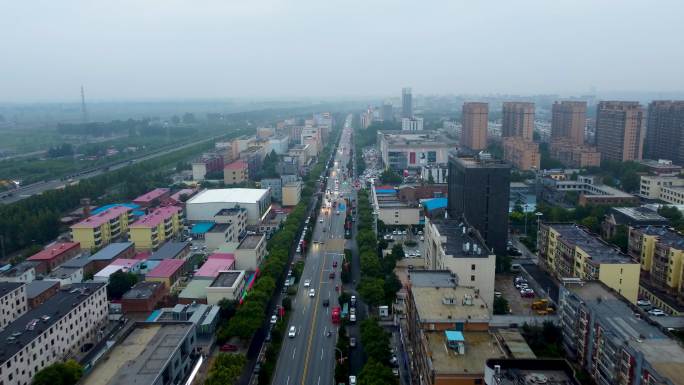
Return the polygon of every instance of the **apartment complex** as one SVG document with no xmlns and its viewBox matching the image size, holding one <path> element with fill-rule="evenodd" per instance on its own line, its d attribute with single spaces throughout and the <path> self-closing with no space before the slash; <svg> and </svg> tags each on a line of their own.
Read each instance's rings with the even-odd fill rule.
<svg viewBox="0 0 684 385">
<path fill-rule="evenodd" d="M 224 183 L 227 185 L 232 185 L 242 183 L 248 180 L 249 176 L 248 166 L 247 163 L 241 160 L 238 160 L 228 164 L 224 168 Z"/>
<path fill-rule="evenodd" d="M 684 204 L 684 179 L 677 176 L 661 175 L 642 175 L 640 181 L 640 195 L 647 198 L 660 200 L 667 203 L 678 205 Z"/>
<path fill-rule="evenodd" d="M 0 330 L 4 329 L 9 324 L 28 311 L 26 287 L 25 283 L 13 282 L 0 282 Z"/>
<path fill-rule="evenodd" d="M 600 101 L 597 108 L 596 127 L 596 144 L 603 160 L 621 161 L 638 160 L 642 159 L 642 154 L 645 131 L 644 122 L 644 112 L 639 102 L 607 101 Z"/>
<path fill-rule="evenodd" d="M 439 385 L 481 384 L 484 377 L 484 362 L 491 358 L 503 358 L 504 354 L 499 348 L 489 331 L 490 311 L 487 304 L 478 294 L 477 290 L 460 282 L 460 277 L 448 271 L 413 271 L 407 289 L 407 334 L 409 345 L 409 360 L 411 364 L 409 372 L 412 376 L 413 384 Z"/>
<path fill-rule="evenodd" d="M 451 218 L 458 218 L 465 217 L 471 226 L 475 228 L 483 238 L 487 246 L 496 254 L 502 254 L 506 252 L 508 232 L 508 204 L 510 188 L 510 165 L 493 159 L 487 154 L 481 154 L 476 157 L 464 157 L 453 155 L 449 157 L 448 184 L 448 213 Z"/>
<path fill-rule="evenodd" d="M 236 238 L 240 238 L 245 233 L 247 224 L 247 211 L 245 208 L 238 206 L 231 208 L 227 208 L 219 210 L 213 217 L 214 222 L 218 224 L 230 224 L 234 229 L 233 231 L 236 237 Z"/>
<path fill-rule="evenodd" d="M 91 216 L 71 227 L 71 235 L 73 240 L 80 243 L 82 249 L 93 251 L 100 249 L 127 232 L 128 228 L 134 217 L 131 208 L 125 206 L 119 205 L 110 208 L 100 213 Z"/>
<path fill-rule="evenodd" d="M 602 235 L 604 239 L 609 239 L 616 235 L 618 228 L 622 226 L 625 228 L 640 226 L 666 226 L 670 222 L 665 218 L 661 216 L 656 212 L 646 207 L 638 206 L 640 207 L 611 207 L 603 218 L 602 225 Z"/>
<path fill-rule="evenodd" d="M 666 226 L 642 226 L 629 228 L 628 252 L 633 259 L 640 262 L 643 275 L 641 281 L 642 291 L 648 291 L 658 307 L 669 313 L 677 313 L 684 303 L 684 235 Z M 667 304 L 667 297 L 672 297 L 672 304 Z M 661 291 L 663 295 L 658 295 Z"/>
<path fill-rule="evenodd" d="M 652 101 L 648 107 L 648 114 L 645 147 L 645 157 L 651 159 L 668 159 L 673 161 L 679 165 L 684 165 L 684 101 L 678 101 L 662 100 L 660 101 Z"/>
<path fill-rule="evenodd" d="M 148 208 L 160 205 L 164 200 L 170 196 L 170 188 L 156 188 L 134 199 L 133 203 L 138 205 L 144 208 Z"/>
<path fill-rule="evenodd" d="M 479 296 L 487 305 L 491 309 L 494 299 L 494 282 L 496 259 L 495 255 L 490 251 L 478 232 L 463 220 L 451 219 L 435 219 L 425 218 L 425 225 L 424 257 L 426 268 L 432 270 L 448 270 L 458 276 L 459 285 L 474 288 Z"/>
<path fill-rule="evenodd" d="M 487 147 L 488 110 L 488 103 L 476 102 L 468 102 L 463 104 L 462 111 L 462 131 L 460 145 L 473 150 L 481 150 Z"/>
<path fill-rule="evenodd" d="M 539 150 L 539 143 L 519 137 L 507 137 L 502 140 L 503 146 L 503 158 L 519 170 L 525 171 L 534 170 L 539 170 L 540 166 L 541 156 Z"/>
<path fill-rule="evenodd" d="M 542 223 L 539 227 L 538 239 L 540 264 L 551 273 L 559 279 L 568 278 L 577 278 L 590 281 L 598 280 L 631 302 L 635 304 L 638 298 L 639 286 L 640 266 L 628 256 L 578 225 L 567 223 Z"/>
<path fill-rule="evenodd" d="M 578 101 L 562 101 L 553 103 L 552 110 L 551 139 L 551 144 L 550 148 L 551 156 L 560 161 L 568 167 L 584 168 L 585 167 L 600 166 L 600 154 L 595 147 L 589 146 L 585 143 L 585 134 L 587 103 Z"/>
<path fill-rule="evenodd" d="M 593 380 L 600 385 L 622 384 L 627 385 L 650 384 L 662 384 L 673 385 L 684 384 L 684 349 L 676 342 L 645 321 L 636 317 L 633 310 L 607 287 L 599 282 L 588 282 L 581 284 L 568 284 L 560 287 L 559 314 L 563 338 L 563 345 L 570 358 L 575 360 L 588 371 Z"/>
<path fill-rule="evenodd" d="M 531 141 L 533 140 L 533 135 L 535 112 L 535 107 L 534 103 L 524 102 L 503 102 L 502 125 L 502 137 L 519 137 Z"/>
<path fill-rule="evenodd" d="M 135 244 L 135 248 L 139 250 L 156 250 L 160 245 L 176 236 L 180 231 L 182 227 L 182 211 L 179 207 L 173 206 L 168 206 L 159 208 L 130 225 L 130 240 Z"/>
<path fill-rule="evenodd" d="M 95 283 L 80 283 L 62 289 L 38 307 L 29 311 L 7 326 L 0 334 L 0 340 L 6 342 L 0 353 L 0 383 L 16 385 L 29 385 L 34 375 L 42 369 L 56 362 L 72 358 L 85 344 L 98 342 L 98 332 L 107 320 L 108 307 L 105 284 Z"/>
<path fill-rule="evenodd" d="M 294 206 L 298 204 L 300 200 L 301 196 L 302 186 L 302 182 L 298 180 L 284 184 L 282 188 L 282 205 L 286 207 L 290 206 Z"/>
<path fill-rule="evenodd" d="M 424 131 L 417 133 L 412 132 L 378 131 L 377 138 L 381 158 L 385 167 L 389 167 L 397 171 L 402 171 L 408 169 L 418 169 L 425 165 L 442 164 L 447 163 L 449 151 L 456 147 L 456 143 L 442 134 L 434 131 Z"/>
</svg>

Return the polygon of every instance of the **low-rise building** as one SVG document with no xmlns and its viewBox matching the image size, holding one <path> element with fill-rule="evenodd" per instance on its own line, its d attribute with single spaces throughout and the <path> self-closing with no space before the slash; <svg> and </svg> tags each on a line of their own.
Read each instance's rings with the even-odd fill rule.
<svg viewBox="0 0 684 385">
<path fill-rule="evenodd" d="M 135 248 L 133 242 L 118 242 L 116 243 L 112 243 L 97 252 L 89 257 L 93 264 L 92 268 L 88 268 L 88 273 L 96 272 L 111 264 L 114 261 L 121 258 L 124 259 L 132 259 L 135 254 Z"/>
<path fill-rule="evenodd" d="M 558 312 L 563 338 L 563 346 L 568 354 L 569 359 L 576 360 L 589 374 L 596 384 L 624 384 L 628 385 L 647 384 L 684 384 L 684 349 L 675 341 L 667 337 L 656 327 L 637 317 L 632 309 L 613 291 L 600 282 L 586 282 L 581 284 L 567 284 L 560 287 L 559 307 Z"/>
<path fill-rule="evenodd" d="M 227 208 L 219 210 L 213 217 L 214 222 L 218 224 L 231 224 L 234 228 L 234 232 L 238 239 L 242 237 L 246 231 L 247 221 L 247 211 L 245 208 L 238 206 L 231 208 Z"/>
<path fill-rule="evenodd" d="M 46 276 L 45 275 L 44 280 L 52 280 L 59 281 L 60 285 L 63 286 L 82 282 L 84 279 L 84 269 L 81 267 L 71 267 L 59 266 Z"/>
<path fill-rule="evenodd" d="M 244 270 L 237 271 L 233 270 L 231 271 L 221 271 L 206 289 L 207 303 L 210 305 L 217 305 L 222 299 L 235 300 L 239 300 L 244 292 L 246 284 L 246 275 Z"/>
<path fill-rule="evenodd" d="M 95 273 L 98 269 L 95 269 L 95 264 L 90 255 L 82 254 L 65 262 L 58 267 L 61 268 L 77 268 L 83 270 L 83 275 L 84 279 Z"/>
<path fill-rule="evenodd" d="M 220 317 L 220 306 L 208 305 L 201 303 L 191 303 L 189 304 L 178 304 L 171 308 L 163 308 L 159 309 L 148 318 L 145 322 L 189 322 L 195 325 L 197 332 L 199 346 L 196 347 L 196 352 L 208 355 L 215 340 L 215 333 Z"/>
<path fill-rule="evenodd" d="M 60 288 L 60 285 L 59 281 L 54 281 L 36 280 L 26 284 L 26 294 L 29 308 L 33 309 L 39 306 L 58 292 Z"/>
<path fill-rule="evenodd" d="M 299 202 L 301 197 L 302 187 L 302 181 L 295 181 L 284 184 L 282 187 L 282 206 L 296 206 Z"/>
<path fill-rule="evenodd" d="M 518 169 L 523 171 L 532 170 L 539 170 L 541 157 L 539 150 L 539 144 L 533 141 L 520 137 L 505 137 L 502 142 L 503 144 L 504 160 L 508 162 Z"/>
<path fill-rule="evenodd" d="M 174 193 L 168 198 L 168 202 L 173 205 L 183 206 L 185 202 L 195 194 L 198 193 L 196 189 L 186 188 L 178 191 Z"/>
<path fill-rule="evenodd" d="M 496 257 L 489 249 L 478 232 L 463 220 L 451 219 L 434 219 L 426 218 L 424 230 L 424 256 L 426 268 L 432 270 L 449 270 L 459 277 L 459 285 L 474 288 L 487 305 L 490 312 L 492 308 L 494 299 L 494 279 L 496 263 Z"/>
<path fill-rule="evenodd" d="M 73 258 L 81 252 L 81 248 L 79 242 L 57 242 L 49 245 L 44 249 L 28 258 L 26 260 L 39 263 L 34 267 L 37 274 L 44 274 L 49 272 L 67 260 Z"/>
<path fill-rule="evenodd" d="M 0 334 L 0 339 L 5 343 L 0 352 L 0 384 L 29 385 L 37 372 L 52 364 L 75 356 L 86 344 L 99 342 L 100 338 L 99 330 L 107 322 L 107 299 L 105 285 L 100 283 L 79 283 L 63 289 L 39 306 L 29 311 L 7 326 Z"/>
<path fill-rule="evenodd" d="M 198 356 L 195 350 L 195 346 L 197 342 L 196 327 L 192 322 L 147 322 L 136 324 L 132 331 L 120 342 L 109 350 L 99 363 L 79 382 L 83 385 L 137 385 L 180 384 L 188 377 Z"/>
<path fill-rule="evenodd" d="M 383 165 L 396 171 L 402 171 L 408 169 L 420 169 L 424 166 L 439 164 L 446 164 L 448 161 L 448 154 L 450 150 L 456 147 L 456 142 L 450 139 L 441 133 L 433 131 L 420 131 L 416 132 L 406 131 L 378 131 L 377 140 Z"/>
<path fill-rule="evenodd" d="M 34 281 L 37 275 L 36 268 L 41 262 L 35 261 L 23 261 L 0 273 L 0 282 L 22 282 L 26 283 Z"/>
<path fill-rule="evenodd" d="M 266 213 L 270 210 L 271 204 L 271 197 L 268 189 L 232 188 L 224 189 L 208 189 L 202 191 L 186 202 L 187 219 L 192 222 L 201 221 L 213 221 L 215 216 L 222 210 L 238 207 L 246 209 L 247 213 L 247 224 L 252 225 L 257 225 Z"/>
<path fill-rule="evenodd" d="M 573 192 L 578 195 L 576 204 L 583 206 L 588 205 L 608 205 L 612 206 L 629 205 L 635 205 L 639 204 L 639 198 L 633 195 L 609 186 L 597 183 L 594 177 L 590 176 L 579 176 L 576 181 L 570 180 L 557 179 L 549 177 L 543 177 L 538 180 L 538 189 L 541 199 L 551 204 L 568 204 L 567 197 L 567 193 Z M 576 202 L 570 202 L 572 205 Z"/>
<path fill-rule="evenodd" d="M 128 272 L 137 274 L 140 270 L 145 261 L 141 260 L 131 259 L 117 259 L 110 264 L 94 274 L 93 278 L 93 282 L 108 283 L 111 275 L 119 271 L 127 273 Z"/>
<path fill-rule="evenodd" d="M 158 208 L 151 213 L 147 215 L 130 225 L 130 240 L 134 243 L 137 250 L 155 250 L 166 241 L 176 236 L 182 230 L 182 210 L 176 206 L 167 206 Z"/>
<path fill-rule="evenodd" d="M 217 249 L 221 244 L 228 242 L 237 242 L 239 234 L 235 232 L 235 227 L 229 223 L 215 223 L 210 230 L 205 233 L 204 237 L 205 241 L 205 245 L 208 251 L 213 251 Z"/>
<path fill-rule="evenodd" d="M 262 234 L 255 234 L 251 235 L 244 237 L 235 250 L 234 253 L 236 261 L 235 267 L 239 270 L 255 271 L 260 266 L 261 262 L 266 255 L 266 237 Z"/>
<path fill-rule="evenodd" d="M 133 203 L 138 205 L 142 208 L 148 208 L 158 206 L 162 201 L 170 196 L 170 188 L 156 188 L 132 200 Z"/>
<path fill-rule="evenodd" d="M 204 278 L 214 280 L 222 271 L 235 270 L 235 258 L 234 254 L 228 253 L 214 253 L 209 256 L 206 261 L 194 274 L 194 278 Z"/>
<path fill-rule="evenodd" d="M 187 271 L 187 261 L 183 259 L 164 259 L 159 261 L 156 267 L 155 267 L 145 275 L 145 281 L 154 281 L 163 283 L 171 289 L 175 286 L 178 281 Z"/>
<path fill-rule="evenodd" d="M 674 164 L 671 160 L 661 159 L 656 160 L 645 159 L 637 162 L 646 167 L 647 172 L 657 175 L 668 175 L 673 176 L 681 174 L 682 170 L 682 166 Z"/>
<path fill-rule="evenodd" d="M 92 251 L 100 249 L 127 232 L 129 224 L 133 219 L 133 214 L 131 208 L 122 205 L 112 207 L 95 215 L 93 215 L 78 223 L 71 226 L 71 235 L 73 240 L 80 243 L 83 249 Z"/>
<path fill-rule="evenodd" d="M 290 139 L 288 135 L 277 135 L 279 136 L 269 138 L 269 146 L 275 153 L 279 155 L 283 155 L 287 153 L 289 146 Z"/>
<path fill-rule="evenodd" d="M 224 166 L 224 161 L 223 156 L 217 153 L 207 153 L 202 155 L 198 159 L 193 160 L 192 165 L 192 175 L 194 181 L 199 181 L 204 180 L 207 174 L 215 173 L 223 170 Z"/>
<path fill-rule="evenodd" d="M 207 289 L 213 281 L 213 279 L 201 278 L 194 278 L 189 282 L 184 289 L 180 292 L 178 296 L 178 300 L 179 304 L 189 304 L 196 303 L 207 304 Z"/>
<path fill-rule="evenodd" d="M 667 203 L 678 205 L 684 204 L 684 179 L 677 176 L 663 175 L 642 175 L 640 183 L 640 195 L 649 199 L 660 200 Z"/>
<path fill-rule="evenodd" d="M 176 242 L 170 241 L 161 246 L 158 250 L 150 255 L 148 259 L 151 260 L 179 259 L 184 259 L 186 255 L 188 255 L 190 251 L 190 242 Z"/>
<path fill-rule="evenodd" d="M 26 290 L 26 284 L 17 282 L 0 282 L 0 310 L 0 330 L 4 329 L 9 324 L 28 311 L 27 295 Z"/>
<path fill-rule="evenodd" d="M 242 160 L 238 160 L 228 164 L 224 168 L 224 183 L 227 185 L 231 185 L 243 183 L 249 179 L 249 173 L 248 164 Z"/>
<path fill-rule="evenodd" d="M 638 207 L 611 207 L 606 214 L 602 223 L 602 235 L 604 239 L 609 239 L 615 236 L 619 228 L 623 227 L 626 232 L 629 227 L 654 226 L 666 226 L 669 222 L 667 219 L 661 216 L 657 212 L 645 207 L 640 206 Z"/>
<path fill-rule="evenodd" d="M 607 285 L 632 303 L 636 304 L 639 288 L 640 265 L 614 246 L 607 243 L 598 237 L 590 233 L 584 228 L 572 223 L 541 223 L 539 227 L 538 240 L 540 265 L 542 266 L 559 279 L 568 278 L 577 278 L 590 281 L 597 280 Z"/>
<path fill-rule="evenodd" d="M 374 186 L 371 190 L 371 200 L 374 210 L 377 214 L 377 219 L 382 221 L 388 225 L 418 225 L 420 222 L 421 207 L 416 203 L 408 203 L 400 200 L 395 189 L 374 188 Z"/>
<path fill-rule="evenodd" d="M 448 166 L 445 162 L 445 164 L 435 164 L 422 166 L 421 169 L 420 176 L 422 181 L 427 183 L 442 184 L 446 184 L 448 181 Z"/>
<path fill-rule="evenodd" d="M 563 359 L 533 359 L 488 359 L 485 364 L 485 372 L 484 385 L 532 385 L 537 384 L 560 385 L 581 385 L 581 382 L 576 378 L 574 369 L 569 362 Z"/>
<path fill-rule="evenodd" d="M 151 281 L 142 281 L 137 283 L 128 291 L 122 296 L 121 301 L 122 310 L 124 313 L 141 312 L 149 312 L 155 309 L 158 305 L 168 294 L 168 288 L 163 282 Z"/>
</svg>

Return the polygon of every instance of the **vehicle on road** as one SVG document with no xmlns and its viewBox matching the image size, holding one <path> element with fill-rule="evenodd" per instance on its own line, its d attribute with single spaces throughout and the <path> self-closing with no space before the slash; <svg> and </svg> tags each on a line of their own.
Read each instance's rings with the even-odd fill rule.
<svg viewBox="0 0 684 385">
<path fill-rule="evenodd" d="M 293 326 L 292 325 L 289 329 L 288 336 L 290 338 L 294 338 L 296 335 L 296 328 Z"/>
<path fill-rule="evenodd" d="M 349 346 L 352 348 L 356 347 L 356 338 L 352 337 L 350 337 L 349 342 Z"/>
<path fill-rule="evenodd" d="M 311 280 L 309 279 L 308 279 L 304 281 L 304 287 L 310 287 Z"/>
<path fill-rule="evenodd" d="M 222 352 L 233 352 L 238 350 L 238 349 L 237 345 L 227 343 L 223 345 L 222 345 L 219 350 Z"/>
<path fill-rule="evenodd" d="M 648 314 L 658 317 L 663 316 L 667 316 L 667 314 L 663 311 L 662 310 L 657 308 L 654 308 L 650 310 L 649 309 Z"/>
<path fill-rule="evenodd" d="M 337 266 L 337 261 L 333 261 L 333 268 L 336 268 Z"/>
<path fill-rule="evenodd" d="M 356 322 L 356 314 L 352 313 L 349 317 L 349 321 L 353 323 L 354 322 Z"/>
<path fill-rule="evenodd" d="M 335 272 L 330 272 L 329 275 L 329 279 L 334 279 L 335 277 Z"/>
<path fill-rule="evenodd" d="M 270 322 L 272 324 L 276 324 L 277 322 L 277 317 L 276 315 L 272 315 Z"/>
<path fill-rule="evenodd" d="M 261 363 L 257 362 L 255 365 L 253 372 L 256 374 L 259 374 L 261 369 Z"/>
<path fill-rule="evenodd" d="M 392 372 L 395 377 L 399 377 L 399 372 L 398 368 L 392 368 Z"/>
<path fill-rule="evenodd" d="M 322 304 L 324 307 L 328 307 L 330 302 L 328 299 L 325 299 Z"/>
<path fill-rule="evenodd" d="M 315 289 L 311 288 L 313 289 L 310 289 L 309 293 L 309 297 L 315 297 Z"/>
<path fill-rule="evenodd" d="M 321 219 L 323 218 L 319 219 L 319 223 L 323 223 L 323 219 Z"/>
<path fill-rule="evenodd" d="M 638 306 L 643 307 L 648 307 L 652 306 L 651 302 L 647 299 L 638 299 L 637 304 Z"/>
<path fill-rule="evenodd" d="M 333 308 L 331 314 L 332 321 L 335 325 L 336 324 L 340 323 L 341 317 L 341 310 L 339 306 Z"/>
<path fill-rule="evenodd" d="M 352 307 L 356 306 L 356 296 L 354 295 L 353 294 L 350 298 L 351 305 Z"/>
<path fill-rule="evenodd" d="M 356 385 L 357 381 L 356 383 L 356 376 L 349 376 L 349 385 Z"/>
</svg>

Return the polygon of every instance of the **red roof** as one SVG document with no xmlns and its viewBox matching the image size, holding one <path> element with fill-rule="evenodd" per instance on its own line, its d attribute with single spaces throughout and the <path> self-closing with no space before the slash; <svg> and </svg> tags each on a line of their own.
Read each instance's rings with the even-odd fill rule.
<svg viewBox="0 0 684 385">
<path fill-rule="evenodd" d="M 144 194 L 134 199 L 133 202 L 139 203 L 147 203 L 159 198 L 169 193 L 171 189 L 167 188 L 157 188 Z"/>
<path fill-rule="evenodd" d="M 218 276 L 220 271 L 233 270 L 235 261 L 234 258 L 213 258 L 207 260 L 194 274 L 195 277 L 210 277 L 214 278 Z"/>
<path fill-rule="evenodd" d="M 235 259 L 235 257 L 233 253 L 213 253 L 207 257 L 208 261 L 210 259 Z"/>
<path fill-rule="evenodd" d="M 131 208 L 124 206 L 115 206 L 95 215 L 93 215 L 78 223 L 72 226 L 72 228 L 96 228 L 109 221 L 116 218 L 120 217 L 121 215 L 131 211 Z"/>
<path fill-rule="evenodd" d="M 225 166 L 224 169 L 235 170 L 243 170 L 248 168 L 248 164 L 243 161 L 235 161 Z"/>
<path fill-rule="evenodd" d="M 151 252 L 147 251 L 142 251 L 144 252 L 140 252 L 134 255 L 133 259 L 142 260 L 146 260 L 151 254 Z"/>
<path fill-rule="evenodd" d="M 36 261 L 51 260 L 57 258 L 63 254 L 63 253 L 71 251 L 76 248 L 80 249 L 80 243 L 76 242 L 65 242 L 63 243 L 56 243 L 49 246 L 45 249 L 35 254 L 28 258 L 28 260 Z"/>
<path fill-rule="evenodd" d="M 179 259 L 167 259 L 159 261 L 161 262 L 145 276 L 148 278 L 169 278 L 179 270 L 182 269 L 185 263 L 185 260 Z"/>
</svg>

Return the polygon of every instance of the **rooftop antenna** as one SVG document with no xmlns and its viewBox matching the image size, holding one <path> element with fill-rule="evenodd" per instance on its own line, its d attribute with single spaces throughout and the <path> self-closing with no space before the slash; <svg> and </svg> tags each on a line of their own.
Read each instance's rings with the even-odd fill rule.
<svg viewBox="0 0 684 385">
<path fill-rule="evenodd" d="M 88 123 L 88 115 L 86 107 L 85 96 L 84 87 L 85 86 L 81 85 L 81 105 L 82 119 L 83 123 Z"/>
</svg>

